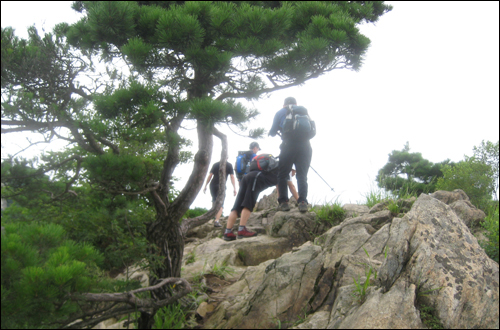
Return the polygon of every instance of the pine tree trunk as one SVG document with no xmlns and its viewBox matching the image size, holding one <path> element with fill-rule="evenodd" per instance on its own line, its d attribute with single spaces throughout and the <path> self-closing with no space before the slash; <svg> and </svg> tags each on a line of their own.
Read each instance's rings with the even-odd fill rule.
<svg viewBox="0 0 500 330">
<path fill-rule="evenodd" d="M 147 241 L 154 246 L 149 252 L 163 259 L 158 266 L 152 265 L 151 270 L 150 285 L 154 285 L 163 279 L 173 277 L 181 277 L 181 269 L 184 246 L 183 229 L 185 233 L 189 227 L 199 225 L 208 221 L 208 214 L 190 222 L 181 227 L 180 220 L 196 197 L 201 188 L 210 163 L 213 144 L 212 134 L 214 129 L 220 135 L 218 131 L 213 128 L 198 124 L 197 129 L 198 133 L 199 149 L 194 158 L 194 167 L 185 187 L 174 201 L 169 202 L 167 190 L 153 191 L 151 195 L 157 213 L 155 221 L 147 226 Z M 178 155 L 179 149 L 169 149 L 170 156 L 165 162 L 162 178 L 162 183 L 165 187 L 170 180 L 173 169 L 178 162 Z M 141 312 L 138 326 L 142 329 L 150 329 L 154 323 L 155 310 L 153 313 Z M 151 296 L 157 301 L 163 300 L 169 297 L 169 286 L 167 285 L 151 292 Z M 224 158 L 227 154 L 227 141 L 223 135 Z M 223 196 L 221 194 L 217 205 L 222 205 Z M 213 208 L 211 214 L 215 215 L 218 209 Z"/>
<path fill-rule="evenodd" d="M 162 263 L 155 267 L 151 267 L 151 271 L 156 277 L 150 277 L 150 286 L 157 284 L 162 279 L 173 277 L 180 277 L 183 253 L 184 249 L 184 240 L 181 231 L 179 221 L 173 221 L 170 219 L 161 219 L 159 215 L 158 219 L 147 228 L 147 238 L 150 243 L 154 244 L 155 248 L 149 252 L 163 258 Z M 138 325 L 140 329 L 150 329 L 154 323 L 154 318 L 155 313 L 151 314 L 145 312 L 141 312 Z M 151 291 L 151 297 L 158 301 L 163 300 L 169 297 L 169 284 L 159 289 Z"/>
</svg>

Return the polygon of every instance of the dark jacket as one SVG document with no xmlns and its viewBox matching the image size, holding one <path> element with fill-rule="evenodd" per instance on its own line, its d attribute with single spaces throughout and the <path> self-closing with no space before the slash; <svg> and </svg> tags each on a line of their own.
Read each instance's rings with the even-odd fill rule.
<svg viewBox="0 0 500 330">
<path fill-rule="evenodd" d="M 273 124 L 270 130 L 268 135 L 272 137 L 276 136 L 276 135 L 278 131 L 282 132 L 284 120 L 285 120 L 288 108 L 282 108 L 282 109 L 278 111 L 275 115 L 273 122 Z"/>
</svg>

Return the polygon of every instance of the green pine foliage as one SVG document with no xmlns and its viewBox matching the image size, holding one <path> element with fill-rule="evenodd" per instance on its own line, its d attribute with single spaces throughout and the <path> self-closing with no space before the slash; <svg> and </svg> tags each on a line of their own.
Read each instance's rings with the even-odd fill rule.
<svg viewBox="0 0 500 330">
<path fill-rule="evenodd" d="M 37 172 L 26 162 L 4 162 L 2 168 L 2 176 L 5 186 L 2 187 L 2 197 L 10 196 L 10 206 L 2 211 L 2 223 L 22 223 L 59 224 L 66 232 L 68 237 L 76 242 L 92 244 L 104 257 L 103 267 L 108 270 L 118 269 L 148 257 L 144 222 L 154 221 L 154 211 L 149 207 L 147 199 L 134 196 L 110 195 L 101 191 L 94 190 L 86 183 L 72 188 L 71 193 L 65 194 L 63 198 L 54 199 L 50 191 L 64 191 L 64 185 L 56 180 L 51 180 L 47 175 L 26 176 Z"/>
<path fill-rule="evenodd" d="M 64 321 L 71 315 L 79 311 L 79 305 L 69 300 L 69 295 L 86 292 L 96 292 L 100 290 L 111 288 L 108 281 L 99 281 L 101 271 L 98 267 L 104 260 L 101 254 L 91 245 L 78 243 L 67 239 L 65 231 L 61 226 L 54 224 L 41 225 L 34 223 L 20 223 L 3 224 L 5 230 L 2 234 L 1 247 L 1 329 L 16 328 L 43 328 L 61 326 L 56 321 Z"/>
<path fill-rule="evenodd" d="M 387 164 L 381 169 L 380 169 L 376 178 L 379 187 L 388 191 L 399 198 L 410 195 L 419 195 L 422 193 L 431 193 L 435 191 L 438 178 L 443 176 L 441 169 L 443 166 L 451 162 L 448 160 L 435 164 L 423 158 L 421 153 L 411 153 L 408 141 L 402 150 L 393 150 L 389 156 Z"/>
</svg>

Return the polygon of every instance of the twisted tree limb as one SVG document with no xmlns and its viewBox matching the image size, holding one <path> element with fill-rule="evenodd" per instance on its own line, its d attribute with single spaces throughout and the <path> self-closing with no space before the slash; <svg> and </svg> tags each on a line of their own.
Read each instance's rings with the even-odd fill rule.
<svg viewBox="0 0 500 330">
<path fill-rule="evenodd" d="M 160 308 L 176 301 L 192 291 L 192 289 L 188 281 L 182 278 L 169 278 L 161 280 L 157 285 L 121 293 L 87 293 L 69 296 L 70 300 L 91 303 L 115 303 L 108 308 L 96 311 L 83 313 L 74 317 L 66 322 L 61 328 L 68 329 L 74 329 L 88 327 L 92 327 L 103 321 L 116 316 L 139 311 L 153 314 Z M 158 301 L 150 298 L 140 298 L 135 295 L 138 293 L 152 291 L 160 288 L 170 283 L 173 288 L 179 287 L 183 288 L 169 298 Z"/>
</svg>

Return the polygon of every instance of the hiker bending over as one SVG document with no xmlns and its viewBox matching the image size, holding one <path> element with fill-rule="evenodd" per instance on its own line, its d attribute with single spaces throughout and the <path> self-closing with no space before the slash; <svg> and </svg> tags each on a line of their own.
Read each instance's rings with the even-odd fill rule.
<svg viewBox="0 0 500 330">
<path fill-rule="evenodd" d="M 268 171 L 252 171 L 245 175 L 241 181 L 240 188 L 233 207 L 229 216 L 223 239 L 227 241 L 235 240 L 236 236 L 232 230 L 237 218 L 240 213 L 241 215 L 240 224 L 238 230 L 238 238 L 244 238 L 256 236 L 257 232 L 251 232 L 246 229 L 246 224 L 255 206 L 258 197 L 261 192 L 268 188 L 276 185 L 278 181 L 277 174 L 277 167 L 275 170 L 267 172 Z"/>
<path fill-rule="evenodd" d="M 210 191 L 212 198 L 212 203 L 215 203 L 218 194 L 219 186 L 219 176 L 220 162 L 216 162 L 212 167 L 209 175 L 207 179 L 205 187 L 203 192 L 206 193 L 207 186 L 210 182 Z M 234 173 L 232 165 L 226 161 L 226 183 L 229 174 L 231 178 L 231 182 L 233 186 L 233 191 L 235 197 L 236 195 L 236 191 Z M 223 203 L 221 207 L 216 215 L 214 223 L 214 227 L 223 227 L 219 222 L 221 216 L 223 211 Z"/>
<path fill-rule="evenodd" d="M 283 108 L 276 113 L 274 119 L 272 127 L 269 132 L 269 135 L 274 137 L 280 130 L 282 141 L 280 148 L 278 182 L 279 201 L 278 211 L 290 211 L 287 187 L 288 183 L 288 175 L 295 164 L 299 197 L 297 201 L 299 205 L 299 212 L 306 212 L 308 203 L 307 201 L 308 189 L 307 176 L 311 161 L 312 155 L 312 149 L 309 139 L 313 137 L 316 133 L 314 122 L 310 120 L 307 111 L 304 107 L 298 106 L 294 97 L 289 97 L 284 100 Z"/>
</svg>

